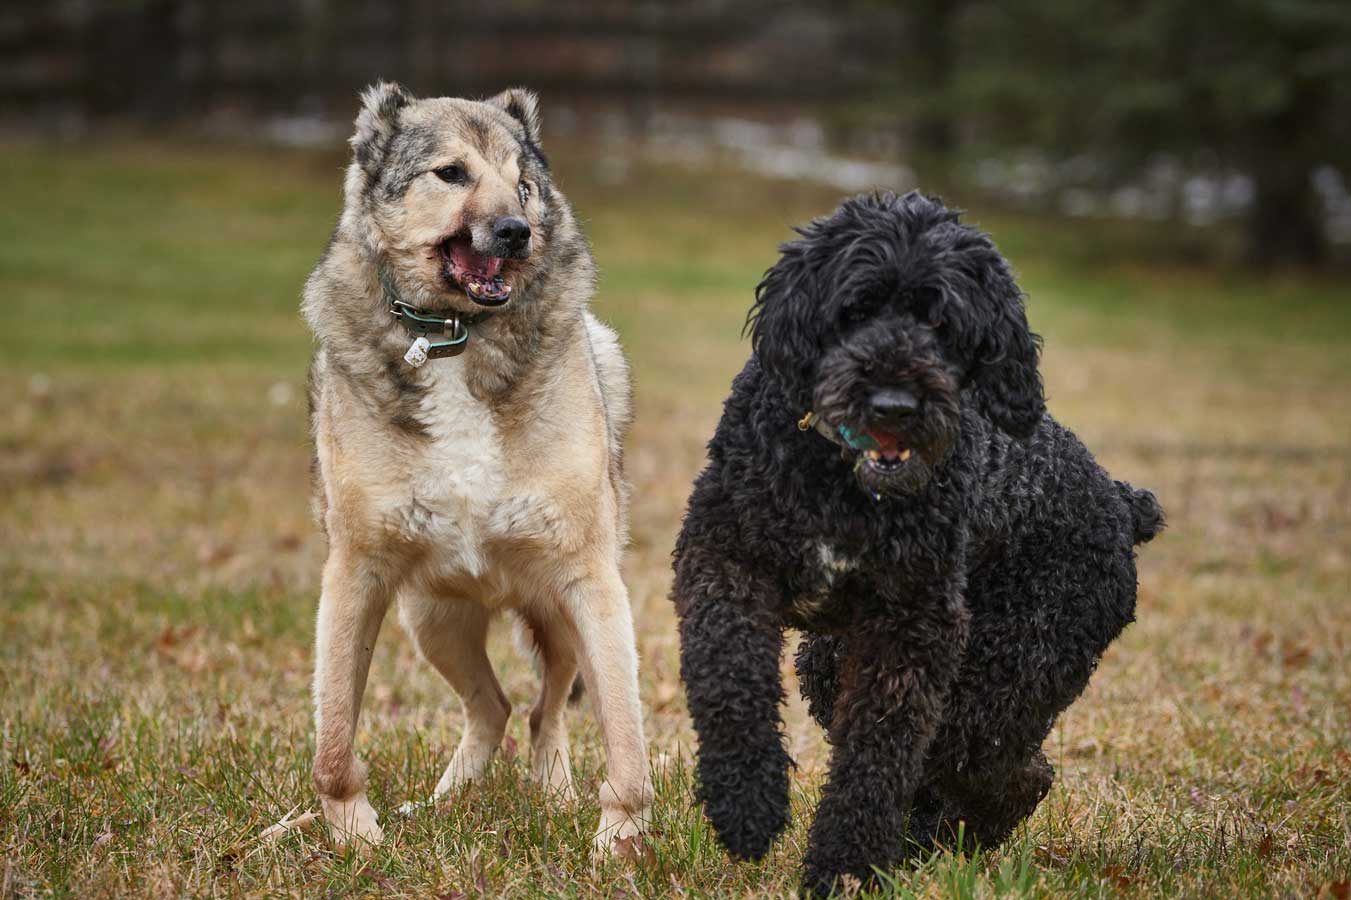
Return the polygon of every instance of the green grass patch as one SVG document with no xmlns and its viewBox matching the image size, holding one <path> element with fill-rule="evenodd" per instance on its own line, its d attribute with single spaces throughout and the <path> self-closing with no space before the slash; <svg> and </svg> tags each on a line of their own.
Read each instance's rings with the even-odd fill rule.
<svg viewBox="0 0 1351 900">
<path fill-rule="evenodd" d="M 460 707 L 390 619 L 376 655 L 358 741 L 388 840 L 369 857 L 334 851 L 318 828 L 264 844 L 259 833 L 286 813 L 318 807 L 309 781 L 312 618 L 324 547 L 312 519 L 303 387 L 310 342 L 296 312 L 302 285 L 340 211 L 341 156 L 176 142 L 83 146 L 22 143 L 1 146 L 0 254 L 0 694 L 0 896 L 274 896 L 751 897 L 792 895 L 828 750 L 796 698 L 786 708 L 787 740 L 796 760 L 792 827 L 763 863 L 729 862 L 691 797 L 691 731 L 682 700 L 669 588 L 669 548 L 728 382 L 749 351 L 739 332 L 756 283 L 792 224 L 829 211 L 839 198 L 821 187 L 631 160 L 619 184 L 591 147 L 553 147 L 557 173 L 591 237 L 602 278 L 594 309 L 618 326 L 635 369 L 638 415 L 627 453 L 635 498 L 626 576 L 633 598 L 658 799 L 650 858 L 593 868 L 587 854 L 602 771 L 599 737 L 586 701 L 569 716 L 581 800 L 561 805 L 530 784 L 525 714 L 536 688 L 534 672 L 496 632 L 489 653 L 517 713 L 486 780 L 409 819 L 393 814 L 402 802 L 427 796 L 459 739 Z M 1046 748 L 1059 777 L 1044 805 L 999 853 L 942 853 L 888 875 L 885 897 L 1344 896 L 1351 873 L 1351 622 L 1344 613 L 1351 568 L 1351 308 L 1341 284 L 1309 276 L 1258 277 L 1190 266 L 1167 228 L 1049 220 L 974 209 L 1021 273 L 1034 326 L 1046 335 L 1045 374 L 1054 414 L 1076 428 L 1114 474 L 1157 491 L 1171 528 L 1141 552 L 1138 621 L 1108 653 L 1086 695 L 1061 719 Z"/>
</svg>

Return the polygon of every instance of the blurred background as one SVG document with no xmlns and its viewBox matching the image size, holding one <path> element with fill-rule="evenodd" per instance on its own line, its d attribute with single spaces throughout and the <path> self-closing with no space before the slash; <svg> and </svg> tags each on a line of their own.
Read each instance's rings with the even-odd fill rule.
<svg viewBox="0 0 1351 900">
<path fill-rule="evenodd" d="M 1328 263 L 1351 245 L 1351 199 L 1346 178 L 1351 149 L 1351 11 L 1334 0 L 1236 0 L 1217 7 L 1176 0 L 1092 4 L 1047 0 L 1013 5 L 969 0 L 851 0 L 829 4 L 724 0 L 672 3 L 509 0 L 488 4 L 418 0 L 302 0 L 292 4 L 253 0 L 78 0 L 15 5 L 0 14 L 0 90 L 7 119 L 71 139 L 111 123 L 154 129 L 177 127 L 291 145 L 332 146 L 350 119 L 354 92 L 377 76 L 401 80 L 418 92 L 475 96 L 524 82 L 544 95 L 553 132 L 608 141 L 636 139 L 673 156 L 730 155 L 767 174 L 824 179 L 850 190 L 880 182 L 973 187 L 1001 203 L 1073 217 L 1142 219 L 1207 229 L 1213 242 L 1249 263 Z"/>
<path fill-rule="evenodd" d="M 1351 287 L 1351 4 L 1338 0 L 915 2 L 502 2 L 185 0 L 0 3 L 0 898 L 50 893 L 92 896 L 356 892 L 382 895 L 757 896 L 791 890 L 805 835 L 804 815 L 763 866 L 730 866 L 690 805 L 689 742 L 668 591 L 670 547 L 728 384 L 750 351 L 739 332 L 756 283 L 794 224 L 828 212 L 847 194 L 877 188 L 938 192 L 993 236 L 1020 275 L 1033 327 L 1044 335 L 1049 404 L 1115 476 L 1155 490 L 1169 513 L 1170 531 L 1141 551 L 1139 620 L 1109 652 L 1085 697 L 1062 718 L 1046 748 L 1061 778 L 1023 835 L 995 857 L 950 857 L 901 876 L 900 895 L 1080 894 L 1346 897 L 1351 872 Z M 486 792 L 431 819 L 385 820 L 390 840 L 372 863 L 334 855 L 311 835 L 260 846 L 259 829 L 315 802 L 309 780 L 312 616 L 325 546 L 311 517 L 305 375 L 311 344 L 297 311 L 301 287 L 336 222 L 357 90 L 381 77 L 426 95 L 485 96 L 518 84 L 541 93 L 545 149 L 593 244 L 602 279 L 592 308 L 618 328 L 634 367 L 638 414 L 626 457 L 635 500 L 626 575 L 635 606 L 649 732 L 659 767 L 659 843 L 639 872 L 589 868 L 584 851 L 595 807 L 550 808 L 525 783 L 526 728 L 517 720 Z M 377 655 L 359 738 L 381 814 L 428 792 L 460 734 L 459 707 L 392 624 Z M 788 679 L 787 730 L 806 811 L 827 753 Z M 518 710 L 535 691 L 531 668 L 495 637 L 492 657 Z M 599 776 L 599 741 L 584 702 L 573 740 L 588 799 Z"/>
</svg>

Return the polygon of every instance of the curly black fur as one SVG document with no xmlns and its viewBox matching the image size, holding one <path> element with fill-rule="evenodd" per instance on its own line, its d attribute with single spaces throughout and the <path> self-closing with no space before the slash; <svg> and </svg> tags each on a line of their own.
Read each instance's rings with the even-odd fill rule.
<svg viewBox="0 0 1351 900">
<path fill-rule="evenodd" d="M 786 627 L 805 631 L 796 666 L 812 714 L 827 731 L 833 755 L 806 855 L 804 891 L 827 894 L 848 874 L 866 883 L 916 850 L 950 842 L 963 821 L 967 841 L 989 847 L 1005 839 L 1045 796 L 1054 775 L 1040 748 L 1057 715 L 1080 694 L 1107 646 L 1133 618 L 1136 592 L 1135 547 L 1164 526 L 1154 495 L 1109 478 L 1072 434 L 1046 415 L 1038 366 L 1040 341 L 1027 327 L 1022 294 L 992 241 L 935 200 L 913 194 L 857 197 L 800 231 L 762 282 L 748 321 L 755 353 L 735 380 L 676 546 L 674 598 L 680 620 L 682 673 L 699 742 L 698 791 L 713 826 L 734 857 L 760 858 L 788 822 L 788 758 L 783 745 L 779 661 Z M 810 409 L 830 424 L 878 436 L 890 454 L 878 461 L 794 425 Z"/>
</svg>

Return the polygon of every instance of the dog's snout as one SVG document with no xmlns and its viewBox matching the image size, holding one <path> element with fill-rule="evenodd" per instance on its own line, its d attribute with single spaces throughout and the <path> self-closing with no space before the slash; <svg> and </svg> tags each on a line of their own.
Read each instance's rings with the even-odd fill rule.
<svg viewBox="0 0 1351 900">
<path fill-rule="evenodd" d="M 887 388 L 873 392 L 869 398 L 869 405 L 874 415 L 881 419 L 897 419 L 912 415 L 919 410 L 919 401 L 913 392 L 899 388 Z"/>
<path fill-rule="evenodd" d="M 529 224 L 524 218 L 517 216 L 504 216 L 497 219 L 493 225 L 493 233 L 496 238 L 515 248 L 520 248 L 531 238 L 531 229 Z"/>
</svg>

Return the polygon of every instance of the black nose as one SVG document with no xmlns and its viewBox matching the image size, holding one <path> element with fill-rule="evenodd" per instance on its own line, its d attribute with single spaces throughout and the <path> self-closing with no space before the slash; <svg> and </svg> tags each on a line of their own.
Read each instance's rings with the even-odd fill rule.
<svg viewBox="0 0 1351 900">
<path fill-rule="evenodd" d="M 882 419 L 898 419 L 918 412 L 919 404 L 918 398 L 910 391 L 898 388 L 886 388 L 875 391 L 869 398 L 869 405 L 873 414 Z"/>
<path fill-rule="evenodd" d="M 496 238 L 505 242 L 514 247 L 519 247 L 524 245 L 531 235 L 531 230 L 529 224 L 524 218 L 517 216 L 503 216 L 495 221 L 493 228 L 493 233 Z"/>
</svg>

